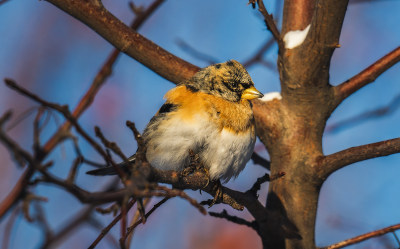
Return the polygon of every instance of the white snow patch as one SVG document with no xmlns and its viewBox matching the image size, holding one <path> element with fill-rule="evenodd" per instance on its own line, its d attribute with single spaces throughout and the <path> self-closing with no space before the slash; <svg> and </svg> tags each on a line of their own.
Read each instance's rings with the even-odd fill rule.
<svg viewBox="0 0 400 249">
<path fill-rule="evenodd" d="M 302 44 L 304 41 L 309 31 L 311 23 L 305 29 L 301 30 L 290 31 L 286 33 L 283 39 L 285 46 L 286 49 L 292 49 Z"/>
<path fill-rule="evenodd" d="M 274 99 L 278 99 L 278 100 L 282 99 L 282 97 L 280 93 L 278 92 L 268 92 L 270 93 L 265 93 L 263 97 L 264 98 L 259 99 L 262 101 L 266 101 L 264 102 L 270 101 Z"/>
</svg>

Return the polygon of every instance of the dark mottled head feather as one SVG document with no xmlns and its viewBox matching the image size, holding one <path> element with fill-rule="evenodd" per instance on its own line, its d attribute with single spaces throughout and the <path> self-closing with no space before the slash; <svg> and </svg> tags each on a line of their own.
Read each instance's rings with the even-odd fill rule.
<svg viewBox="0 0 400 249">
<path fill-rule="evenodd" d="M 198 72 L 190 79 L 184 83 L 188 89 L 194 92 L 199 91 L 218 96 L 230 101 L 236 102 L 240 100 L 244 90 L 253 86 L 254 84 L 250 76 L 245 68 L 239 62 L 232 60 L 224 63 L 214 64 L 202 69 Z"/>
</svg>

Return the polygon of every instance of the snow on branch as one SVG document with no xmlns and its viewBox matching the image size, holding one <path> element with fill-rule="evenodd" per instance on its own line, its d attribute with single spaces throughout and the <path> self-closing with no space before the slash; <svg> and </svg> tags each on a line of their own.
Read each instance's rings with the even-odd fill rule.
<svg viewBox="0 0 400 249">
<path fill-rule="evenodd" d="M 298 30 L 290 31 L 286 33 L 283 39 L 285 46 L 286 49 L 292 49 L 301 45 L 304 41 L 308 34 L 311 25 L 309 24 L 306 28 L 302 30 Z"/>
</svg>

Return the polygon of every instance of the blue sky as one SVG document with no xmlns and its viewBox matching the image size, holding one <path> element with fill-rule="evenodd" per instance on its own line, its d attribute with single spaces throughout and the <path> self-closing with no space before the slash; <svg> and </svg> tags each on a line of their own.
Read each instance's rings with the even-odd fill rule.
<svg viewBox="0 0 400 249">
<path fill-rule="evenodd" d="M 112 49 L 111 45 L 85 26 L 45 1 L 23 1 L 11 0 L 0 7 L 0 78 L 13 78 L 21 85 L 36 93 L 45 99 L 74 107 L 89 86 L 91 81 Z M 257 12 L 251 9 L 244 0 L 219 1 L 205 1 L 169 0 L 143 26 L 140 33 L 174 54 L 198 66 L 208 65 L 184 51 L 176 41 L 183 40 L 198 50 L 213 56 L 220 62 L 233 59 L 243 62 L 253 54 L 270 36 Z M 316 231 L 317 246 L 327 245 L 363 233 L 400 222 L 399 175 L 400 155 L 392 156 L 361 162 L 334 173 L 323 186 L 319 206 Z M 81 118 L 82 125 L 92 135 L 94 125 L 100 125 L 105 135 L 118 143 L 126 154 L 133 154 L 137 146 L 125 124 L 126 120 L 134 121 L 141 131 L 163 102 L 163 94 L 174 86 L 124 54 L 117 63 L 113 74 L 97 96 L 93 105 Z M 400 1 L 376 1 L 349 5 L 340 41 L 341 47 L 335 51 L 331 69 L 331 83 L 336 85 L 351 77 L 400 44 Z M 213 218 L 203 217 L 185 201 L 175 199 L 170 201 L 153 216 L 145 226 L 139 228 L 133 242 L 135 248 L 187 248 L 194 233 L 199 233 L 206 238 L 210 229 L 217 224 Z M 329 154 L 350 147 L 400 136 L 400 111 L 389 116 L 370 120 L 324 136 L 324 153 Z M 384 74 L 374 83 L 354 94 L 335 111 L 329 121 L 328 125 L 387 104 L 400 92 L 400 66 L 396 65 Z M 52 227 L 57 228 L 80 209 L 80 203 L 72 196 L 52 187 L 41 187 L 34 190 L 37 194 L 48 197 L 49 201 L 45 206 Z M 12 232 L 11 248 L 38 248 L 42 236 L 35 226 L 19 218 Z M 22 171 L 14 165 L 6 149 L 0 144 L 0 172 L 0 199 L 4 198 Z M 263 92 L 280 91 L 279 78 L 276 70 L 257 65 L 248 69 L 257 87 Z M 0 84 L 0 113 L 13 108 L 16 117 L 36 104 Z M 51 153 L 50 158 L 59 161 L 52 171 L 58 175 L 66 176 L 74 154 L 70 142 Z M 27 149 L 32 149 L 32 115 L 10 131 L 11 135 Z M 85 225 L 58 248 L 69 248 L 73 245 L 86 246 L 92 242 L 98 232 Z M 237 180 L 229 182 L 228 186 L 241 190 L 246 190 L 263 171 L 256 166 L 249 165 Z M 127 5 L 128 1 L 107 1 L 103 4 L 127 24 L 132 18 L 132 14 Z M 98 190 L 111 179 L 99 179 L 79 174 L 78 183 L 87 189 Z M 380 240 L 372 240 L 349 248 L 381 247 Z M 277 51 L 276 46 L 263 57 L 276 65 Z M 83 141 L 79 141 L 83 151 L 93 159 L 99 158 Z M 42 141 L 49 137 L 57 126 L 52 118 L 48 129 L 42 136 Z M 201 199 L 206 199 L 197 192 L 188 192 L 191 196 Z M 0 231 L 5 229 L 7 218 L 0 222 Z M 265 0 L 268 9 L 274 10 L 276 6 Z M 97 248 L 109 248 L 110 244 L 103 242 Z M 112 217 L 101 217 L 104 226 Z M 118 237 L 119 227 L 111 231 Z M 390 243 L 395 246 L 393 238 L 387 235 Z M 223 223 L 226 230 L 230 223 Z M 214 206 L 213 211 L 223 209 Z M 80 173 L 87 170 L 85 165 Z M 142 0 L 136 4 L 149 2 Z"/>
</svg>

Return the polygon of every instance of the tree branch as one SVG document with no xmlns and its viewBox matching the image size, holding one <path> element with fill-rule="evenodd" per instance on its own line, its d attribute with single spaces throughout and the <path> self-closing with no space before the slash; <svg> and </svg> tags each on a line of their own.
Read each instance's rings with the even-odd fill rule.
<svg viewBox="0 0 400 249">
<path fill-rule="evenodd" d="M 251 157 L 251 161 L 252 160 L 254 164 L 257 164 L 268 170 L 270 170 L 270 161 L 269 161 L 266 159 L 262 157 L 258 154 L 255 152 L 254 151 Z"/>
<path fill-rule="evenodd" d="M 398 47 L 377 61 L 361 72 L 345 82 L 339 85 L 334 88 L 335 92 L 335 99 L 336 105 L 340 104 L 341 102 L 353 93 L 370 83 L 376 80 L 376 78 L 398 62 L 400 61 L 400 47 Z"/>
<path fill-rule="evenodd" d="M 88 249 L 92 249 L 96 247 L 97 245 L 111 229 L 122 217 L 122 213 L 121 213 L 113 219 L 110 224 L 105 227 L 101 232 L 97 238 L 95 240 L 88 248 Z M 128 211 L 134 204 L 135 202 L 135 200 L 132 200 L 128 203 L 127 208 Z"/>
<path fill-rule="evenodd" d="M 102 6 L 98 6 L 86 1 L 80 0 L 46 0 L 49 2 L 74 17 L 81 21 L 100 35 L 118 49 L 134 59 L 138 61 L 162 77 L 175 83 L 179 83 L 189 78 L 199 70 L 199 68 L 170 53 L 151 41 L 141 35 L 127 26 L 109 12 Z"/>
<path fill-rule="evenodd" d="M 271 48 L 274 43 L 274 39 L 271 38 L 262 45 L 255 53 L 255 54 L 242 63 L 245 68 L 248 68 L 252 66 L 257 63 L 263 63 L 269 67 L 269 68 L 273 68 L 275 66 L 274 64 L 263 60 L 263 57 L 267 50 L 271 49 Z"/>
<path fill-rule="evenodd" d="M 388 227 L 371 232 L 348 239 L 329 246 L 320 248 L 318 249 L 337 249 L 352 245 L 366 240 L 371 238 L 381 236 L 387 233 L 395 231 L 399 229 L 400 229 L 400 224 L 396 224 Z"/>
<path fill-rule="evenodd" d="M 237 224 L 241 225 L 245 225 L 256 230 L 257 230 L 257 226 L 255 222 L 255 221 L 250 222 L 242 218 L 235 216 L 229 215 L 225 209 L 220 213 L 213 212 L 209 212 L 210 216 L 216 217 L 218 218 L 222 218 Z"/>
<path fill-rule="evenodd" d="M 396 138 L 394 139 L 388 140 L 370 144 L 354 147 L 344 150 L 338 152 L 331 155 L 325 157 L 320 160 L 319 164 L 321 168 L 320 171 L 320 176 L 324 178 L 328 177 L 330 174 L 339 169 L 350 164 L 361 161 L 378 157 L 386 156 L 400 152 L 400 138 Z"/>
<path fill-rule="evenodd" d="M 9 1 L 10 0 L 1 0 L 0 2 L 0 6 L 1 5 Z"/>
<path fill-rule="evenodd" d="M 120 241 L 121 242 L 125 244 L 127 239 L 132 233 L 138 225 L 143 223 L 144 220 L 142 219 L 147 219 L 153 212 L 168 200 L 171 198 L 166 197 L 164 198 L 153 206 L 142 218 L 135 222 L 132 226 L 128 227 L 126 236 L 121 238 Z"/>
<path fill-rule="evenodd" d="M 400 94 L 399 94 L 392 99 L 388 105 L 377 108 L 376 109 L 367 111 L 345 120 L 337 122 L 337 123 L 327 126 L 325 130 L 328 133 L 334 133 L 348 127 L 354 126 L 358 124 L 358 123 L 365 122 L 366 120 L 384 117 L 386 117 L 394 113 L 400 106 Z"/>
<path fill-rule="evenodd" d="M 269 30 L 270 30 L 275 40 L 278 44 L 280 50 L 283 49 L 284 46 L 282 38 L 278 29 L 273 19 L 273 18 L 272 14 L 269 14 L 263 2 L 263 0 L 250 0 L 249 3 L 253 5 L 253 9 L 254 8 L 256 3 L 257 3 L 259 8 L 258 7 L 259 12 L 263 15 L 264 19 L 264 21 L 268 29 Z"/>
</svg>

